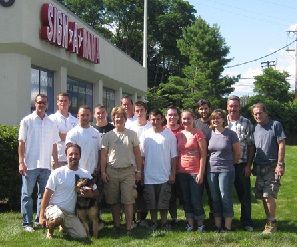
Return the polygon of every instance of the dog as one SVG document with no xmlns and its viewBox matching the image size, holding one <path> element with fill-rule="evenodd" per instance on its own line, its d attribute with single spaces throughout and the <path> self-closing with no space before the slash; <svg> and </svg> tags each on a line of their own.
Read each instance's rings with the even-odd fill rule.
<svg viewBox="0 0 297 247">
<path fill-rule="evenodd" d="M 98 199 L 94 198 L 86 198 L 81 196 L 81 190 L 84 188 L 93 188 L 94 182 L 93 180 L 86 178 L 81 178 L 80 179 L 78 175 L 75 175 L 75 180 L 77 196 L 76 211 L 78 218 L 80 219 L 84 226 L 88 235 L 90 236 L 90 232 L 89 225 L 90 221 L 92 224 L 92 230 L 93 236 L 97 238 L 99 232 L 103 227 L 104 226 L 102 222 L 99 222 L 99 218 Z"/>
</svg>

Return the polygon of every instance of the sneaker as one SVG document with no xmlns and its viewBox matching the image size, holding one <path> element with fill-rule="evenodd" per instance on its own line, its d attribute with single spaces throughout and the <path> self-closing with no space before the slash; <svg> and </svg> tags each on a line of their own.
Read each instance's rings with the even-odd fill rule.
<svg viewBox="0 0 297 247">
<path fill-rule="evenodd" d="M 205 232 L 205 225 L 200 225 L 202 226 L 197 226 L 197 232 Z"/>
<path fill-rule="evenodd" d="M 188 224 L 187 223 L 186 230 L 186 231 L 190 232 L 193 231 L 193 226 L 192 226 Z"/>
<path fill-rule="evenodd" d="M 140 227 L 148 227 L 148 224 L 146 220 L 144 219 L 142 220 L 140 220 L 138 224 Z"/>
<path fill-rule="evenodd" d="M 269 234 L 273 233 L 277 231 L 277 226 L 276 221 L 268 221 L 265 226 L 265 228 L 262 233 L 263 234 Z"/>
<path fill-rule="evenodd" d="M 34 228 L 39 229 L 43 227 L 40 223 L 35 221 L 33 225 Z"/>
<path fill-rule="evenodd" d="M 253 230 L 254 230 L 252 226 L 248 225 L 246 226 L 244 226 L 244 230 L 249 232 L 253 232 Z"/>
<path fill-rule="evenodd" d="M 171 230 L 171 223 L 170 225 L 167 221 L 165 224 L 164 222 L 161 226 L 161 228 L 163 228 L 165 230 Z"/>
<path fill-rule="evenodd" d="M 35 231 L 32 226 L 28 225 L 26 225 L 23 227 L 24 231 L 29 232 L 34 232 Z"/>
<path fill-rule="evenodd" d="M 225 227 L 223 227 L 220 232 L 223 233 L 227 233 L 232 231 L 233 230 Z"/>
</svg>

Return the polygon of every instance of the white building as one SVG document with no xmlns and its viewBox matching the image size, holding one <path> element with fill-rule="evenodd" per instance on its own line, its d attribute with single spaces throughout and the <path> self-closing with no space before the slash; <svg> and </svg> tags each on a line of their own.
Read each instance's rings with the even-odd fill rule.
<svg viewBox="0 0 297 247">
<path fill-rule="evenodd" d="M 56 107 L 56 95 L 60 92 L 70 92 L 72 102 L 71 111 L 75 114 L 79 105 L 87 104 L 92 107 L 99 103 L 107 106 L 109 110 L 115 105 L 119 104 L 122 95 L 130 95 L 134 101 L 142 99 L 147 89 L 147 70 L 138 63 L 107 41 L 67 9 L 54 0 L 47 1 L 43 0 L 6 0 L 0 2 L 0 124 L 18 124 L 23 117 L 31 112 L 31 109 L 34 105 L 34 98 L 37 93 L 46 93 L 49 98 L 49 113 L 54 112 Z"/>
</svg>

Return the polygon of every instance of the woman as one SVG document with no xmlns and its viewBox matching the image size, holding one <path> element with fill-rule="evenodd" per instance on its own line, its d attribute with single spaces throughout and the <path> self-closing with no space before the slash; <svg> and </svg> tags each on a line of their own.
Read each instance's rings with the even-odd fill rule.
<svg viewBox="0 0 297 247">
<path fill-rule="evenodd" d="M 232 219 L 234 214 L 233 210 L 232 191 L 235 175 L 234 164 L 238 163 L 240 156 L 240 146 L 238 138 L 235 132 L 225 127 L 226 125 L 226 114 L 220 109 L 218 109 L 213 111 L 210 117 L 212 130 L 209 142 L 208 149 L 210 154 L 209 167 L 207 177 L 211 192 L 213 203 L 214 218 L 217 231 L 231 231 Z M 222 216 L 225 220 L 225 224 L 222 228 Z"/>
<path fill-rule="evenodd" d="M 197 231 L 204 231 L 203 221 L 205 216 L 202 199 L 203 193 L 203 181 L 207 152 L 207 144 L 203 132 L 193 127 L 194 123 L 193 113 L 189 111 L 183 111 L 181 115 L 181 121 L 184 129 L 177 133 L 176 137 L 177 137 L 179 156 L 179 163 L 177 171 L 177 181 L 180 188 L 183 201 L 183 205 L 187 222 L 187 231 L 191 231 L 194 230 L 195 220 L 197 224 Z"/>
<path fill-rule="evenodd" d="M 125 128 L 125 123 L 127 119 L 126 113 L 123 107 L 118 106 L 112 109 L 112 116 L 115 128 L 104 135 L 102 140 L 101 159 L 101 174 L 102 180 L 105 184 L 104 187 L 105 195 L 107 203 L 111 205 L 113 219 L 115 228 L 120 228 L 121 203 L 124 205 L 127 233 L 130 233 L 132 228 L 133 210 L 133 206 L 136 196 L 135 181 L 141 181 L 141 167 L 142 161 L 137 134 L 133 131 Z"/>
</svg>

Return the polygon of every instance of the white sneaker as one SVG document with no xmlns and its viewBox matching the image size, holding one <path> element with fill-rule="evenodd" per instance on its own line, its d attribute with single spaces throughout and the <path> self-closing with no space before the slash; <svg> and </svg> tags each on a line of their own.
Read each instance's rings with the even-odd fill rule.
<svg viewBox="0 0 297 247">
<path fill-rule="evenodd" d="M 193 226 L 192 226 L 188 224 L 187 223 L 186 230 L 186 231 L 190 232 L 193 231 Z"/>
<path fill-rule="evenodd" d="M 202 225 L 200 226 L 197 227 L 197 232 L 205 232 L 205 225 Z"/>
<path fill-rule="evenodd" d="M 35 231 L 32 226 L 27 225 L 23 227 L 24 231 L 29 232 L 34 232 Z"/>
</svg>

